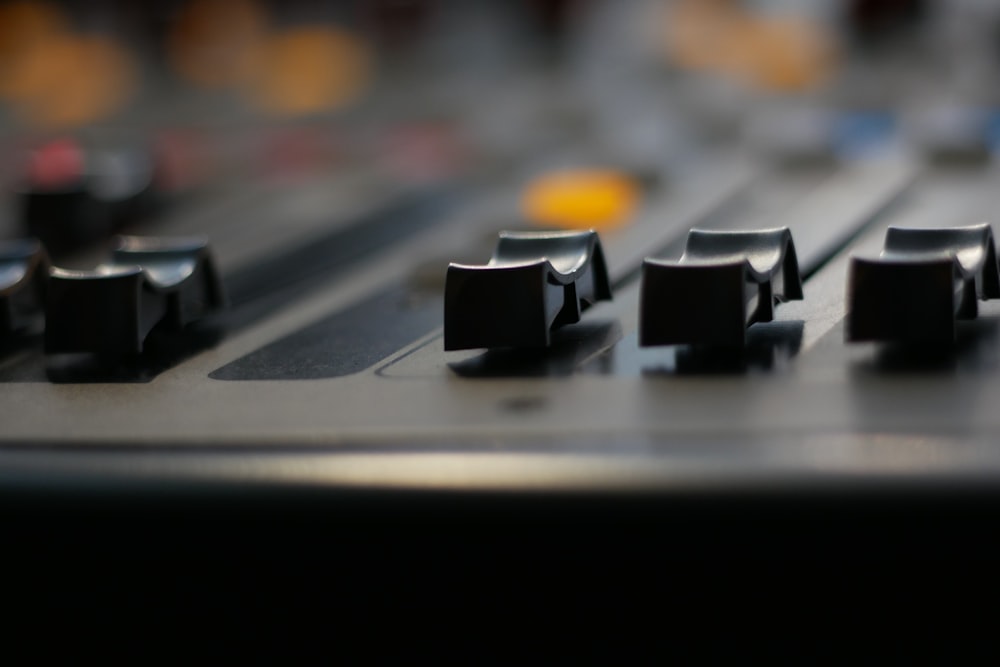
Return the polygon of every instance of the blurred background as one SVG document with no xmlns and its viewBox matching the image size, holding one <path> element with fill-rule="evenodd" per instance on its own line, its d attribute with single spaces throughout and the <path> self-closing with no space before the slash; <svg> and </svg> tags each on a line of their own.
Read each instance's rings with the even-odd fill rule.
<svg viewBox="0 0 1000 667">
<path fill-rule="evenodd" d="M 982 0 L 335 0 L 324 1 L 180 0 L 153 2 L 8 0 L 0 3 L 0 184 L 7 195 L 0 206 L 0 229 L 5 237 L 38 234 L 54 245 L 79 245 L 171 212 L 183 232 L 207 230 L 225 215 L 199 199 L 199 207 L 178 213 L 176 203 L 205 193 L 294 192 L 304 184 L 337 185 L 348 193 L 306 206 L 321 209 L 360 197 L 368 201 L 438 184 L 514 182 L 522 193 L 519 216 L 553 226 L 613 226 L 636 206 L 642 190 L 709 151 L 732 150 L 769 164 L 852 159 L 887 151 L 908 151 L 918 158 L 992 159 L 999 135 L 997 86 L 1000 57 L 1000 3 Z M 295 206 L 288 204 L 271 222 L 294 224 Z"/>
</svg>

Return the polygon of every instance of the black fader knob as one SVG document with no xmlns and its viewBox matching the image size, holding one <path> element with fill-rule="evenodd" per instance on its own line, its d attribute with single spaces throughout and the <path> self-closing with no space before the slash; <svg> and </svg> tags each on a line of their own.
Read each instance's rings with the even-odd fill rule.
<svg viewBox="0 0 1000 667">
<path fill-rule="evenodd" d="M 681 344 L 702 344 L 728 346 L 745 345 L 747 327 L 756 322 L 773 320 L 775 305 L 779 302 L 802 299 L 802 284 L 790 231 L 786 228 L 751 231 L 713 231 L 693 229 L 689 233 L 684 254 L 677 263 L 646 258 L 642 270 L 639 340 L 642 346 Z"/>
<path fill-rule="evenodd" d="M 45 346 L 47 354 L 85 353 L 111 357 L 121 357 L 140 354 L 147 335 L 155 326 L 177 331 L 188 324 L 223 307 L 224 299 L 221 283 L 204 240 L 131 237 L 120 237 L 110 262 L 88 271 L 75 271 L 53 268 L 47 292 Z"/>
<path fill-rule="evenodd" d="M 48 278 L 49 264 L 47 255 L 40 243 L 35 238 L 0 242 L 0 340 L 24 327 L 42 312 L 45 288 Z"/>
<path fill-rule="evenodd" d="M 913 343 L 953 342 L 956 334 L 956 319 L 974 319 L 978 313 L 978 301 L 1000 297 L 1000 279 L 992 230 L 988 223 L 966 227 L 921 229 L 890 227 L 887 231 L 882 252 L 877 258 L 852 258 L 848 283 L 848 313 L 846 337 L 849 342 L 869 341 Z"/>
<path fill-rule="evenodd" d="M 580 320 L 582 309 L 597 301 L 611 299 L 611 290 L 602 249 L 596 231 L 580 232 L 502 232 L 489 264 L 478 266 L 454 264 L 449 265 L 446 279 L 444 345 L 446 350 L 511 347 L 543 347 L 550 344 L 552 330 Z"/>
<path fill-rule="evenodd" d="M 66 139 L 52 142 L 35 150 L 29 158 L 25 179 L 19 197 L 24 230 L 28 235 L 39 238 L 56 256 L 65 251 L 106 239 L 122 226 L 147 216 L 155 205 L 152 158 L 150 153 L 137 147 L 95 149 L 87 150 L 79 143 Z"/>
</svg>

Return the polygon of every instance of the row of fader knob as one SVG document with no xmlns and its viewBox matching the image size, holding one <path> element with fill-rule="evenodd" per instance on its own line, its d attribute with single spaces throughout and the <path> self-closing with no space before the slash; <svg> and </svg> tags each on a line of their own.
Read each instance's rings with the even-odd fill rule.
<svg viewBox="0 0 1000 667">
<path fill-rule="evenodd" d="M 220 308 L 224 301 L 222 286 L 204 240 L 120 237 L 108 261 L 87 272 L 50 267 L 43 246 L 33 239 L 0 244 L 0 335 L 15 331 L 45 308 L 45 352 L 122 356 L 140 354 L 147 336 L 154 328 L 176 330 Z M 445 294 L 445 349 L 547 346 L 555 328 L 579 321 L 586 306 L 611 297 L 611 286 L 597 233 L 592 232 L 502 233 L 492 259 L 484 266 L 450 265 Z M 777 303 L 804 297 L 791 233 L 785 228 L 755 231 L 690 231 L 684 255 L 676 262 L 646 259 L 642 272 L 639 342 L 643 346 L 676 344 L 743 345 L 748 325 L 772 320 Z M 954 340 L 956 320 L 976 317 L 979 301 L 1000 296 L 1000 278 L 991 227 L 985 225 L 940 229 L 888 229 L 882 254 L 876 259 L 854 258 L 849 272 L 847 339 L 854 341 L 940 342 Z"/>
<path fill-rule="evenodd" d="M 446 350 L 509 347 L 548 346 L 553 330 L 580 320 L 582 310 L 597 301 L 611 299 L 611 290 L 600 242 L 595 231 L 502 233 L 491 260 L 483 266 L 450 265 L 446 283 L 444 345 Z M 690 230 L 684 254 L 675 262 L 647 258 L 642 267 L 638 341 L 644 346 L 680 344 L 740 346 L 745 343 L 747 326 L 772 320 L 777 303 L 804 298 L 792 236 L 787 228 L 751 231 L 722 231 Z M 908 343 L 938 343 L 955 341 L 957 319 L 972 319 L 978 315 L 978 301 L 1000 296 L 1000 277 L 991 227 L 985 224 L 966 227 L 934 229 L 889 228 L 879 258 L 852 258 L 848 283 L 847 340 Z"/>
<path fill-rule="evenodd" d="M 43 310 L 45 315 L 45 349 L 48 354 L 80 353 L 119 357 L 141 353 L 147 336 L 155 327 L 177 330 L 221 307 L 224 301 L 223 289 L 205 241 L 201 239 L 171 239 L 123 236 L 118 238 L 108 260 L 92 270 L 78 271 L 51 267 L 45 250 L 37 240 L 29 239 L 0 244 L 0 334 L 9 334 L 23 327 Z"/>
</svg>

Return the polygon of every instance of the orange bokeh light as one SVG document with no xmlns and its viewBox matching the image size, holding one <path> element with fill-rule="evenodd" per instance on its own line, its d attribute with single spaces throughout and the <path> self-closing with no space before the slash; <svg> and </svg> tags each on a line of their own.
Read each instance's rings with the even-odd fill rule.
<svg viewBox="0 0 1000 667">
<path fill-rule="evenodd" d="M 41 2 L 17 1 L 0 5 L 0 96 L 17 99 L 31 93 L 30 84 L 19 72 L 26 58 L 30 58 L 32 53 L 43 47 L 46 41 L 63 36 L 68 33 L 67 21 L 58 8 L 48 3 Z"/>
<path fill-rule="evenodd" d="M 137 81 L 137 71 L 132 56 L 112 38 L 102 35 L 80 35 L 73 32 L 66 18 L 56 5 L 43 2 L 14 1 L 0 5 L 0 95 L 11 101 L 15 112 L 25 123 L 45 128 L 66 129 L 103 119 L 116 111 L 129 99 Z"/>
<path fill-rule="evenodd" d="M 298 115 L 337 109 L 357 99 L 366 87 L 370 77 L 371 57 L 367 45 L 347 32 L 331 27 L 311 26 L 285 30 L 272 36 L 263 49 L 259 71 L 251 87 L 253 99 L 264 110 L 280 114 Z"/>
<path fill-rule="evenodd" d="M 734 3 L 723 0 L 683 0 L 667 16 L 665 40 L 668 58 L 677 66 L 686 69 L 712 72 L 733 77 L 762 89 L 780 91 L 801 91 L 816 87 L 826 81 L 836 65 L 836 52 L 832 36 L 818 24 L 799 17 L 778 15 L 765 16 L 747 12 Z"/>
<path fill-rule="evenodd" d="M 171 63 L 178 75 L 190 83 L 205 88 L 229 87 L 247 82 L 254 74 L 257 67 L 261 47 L 267 33 L 267 18 L 262 8 L 251 0 L 198 0 L 185 6 L 178 15 L 168 37 L 168 51 Z"/>
<path fill-rule="evenodd" d="M 801 91 L 810 89 L 826 80 L 832 72 L 836 61 L 832 40 L 815 24 L 804 20 L 789 17 L 750 21 L 746 23 L 739 36 L 733 70 L 744 79 L 764 89 L 786 91 Z"/>
<path fill-rule="evenodd" d="M 63 128 L 76 126 L 102 119 L 117 110 L 130 96 L 137 79 L 134 63 L 128 53 L 113 40 L 99 36 L 81 36 L 63 34 L 51 37 L 24 54 L 10 73 L 8 83 L 15 96 L 17 113 L 28 123 L 41 126 Z"/>
</svg>

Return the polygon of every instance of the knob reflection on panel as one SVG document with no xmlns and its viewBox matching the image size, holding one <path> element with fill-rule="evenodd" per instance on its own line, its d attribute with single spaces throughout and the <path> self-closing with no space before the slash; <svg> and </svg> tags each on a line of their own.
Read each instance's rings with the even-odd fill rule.
<svg viewBox="0 0 1000 667">
<path fill-rule="evenodd" d="M 45 349 L 47 354 L 86 353 L 109 357 L 122 357 L 141 353 L 147 335 L 155 326 L 178 331 L 188 324 L 222 307 L 224 298 L 221 285 L 205 242 L 200 239 L 179 239 L 120 237 L 110 262 L 88 271 L 72 271 L 56 268 L 51 270 L 46 307 Z"/>
<path fill-rule="evenodd" d="M 787 228 L 752 231 L 724 231 L 690 230 L 683 256 L 676 262 L 648 259 L 644 261 L 642 273 L 639 345 L 645 346 L 679 344 L 745 345 L 746 329 L 750 324 L 773 320 L 775 303 L 802 299 L 802 285 L 791 235 Z"/>
<path fill-rule="evenodd" d="M 510 347 L 543 347 L 550 344 L 552 330 L 580 320 L 582 309 L 597 301 L 611 299 L 611 291 L 605 262 L 597 232 L 502 232 L 489 264 L 481 266 L 450 264 L 446 278 L 444 350 Z"/>
</svg>

